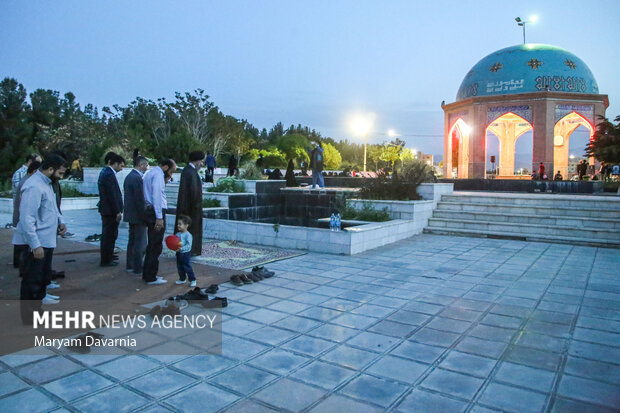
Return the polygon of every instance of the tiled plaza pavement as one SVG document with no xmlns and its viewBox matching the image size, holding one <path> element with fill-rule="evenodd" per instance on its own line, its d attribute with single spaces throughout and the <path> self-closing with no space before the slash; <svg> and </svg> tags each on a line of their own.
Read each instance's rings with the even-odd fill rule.
<svg viewBox="0 0 620 413">
<path fill-rule="evenodd" d="M 422 235 L 352 257 L 309 254 L 269 265 L 277 276 L 246 287 L 223 285 L 218 295 L 229 297 L 230 305 L 225 310 L 223 356 L 60 356 L 50 351 L 39 356 L 0 357 L 0 412 L 52 411 L 239 412 L 301 411 L 308 412 L 486 412 L 498 410 L 518 412 L 611 412 L 620 409 L 620 250 L 501 240 Z"/>
</svg>

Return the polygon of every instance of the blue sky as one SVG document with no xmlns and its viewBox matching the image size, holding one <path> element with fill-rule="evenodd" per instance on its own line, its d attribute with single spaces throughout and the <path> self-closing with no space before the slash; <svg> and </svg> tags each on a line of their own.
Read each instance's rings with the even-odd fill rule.
<svg viewBox="0 0 620 413">
<path fill-rule="evenodd" d="M 137 96 L 145 98 L 173 97 L 175 92 L 203 88 L 226 114 L 247 119 L 259 128 L 270 127 L 277 122 L 305 124 L 334 139 L 354 138 L 345 121 L 354 112 L 372 112 L 377 115 L 370 141 L 381 142 L 389 128 L 405 135 L 408 146 L 430 153 L 442 153 L 443 124 L 442 100 L 453 102 L 464 75 L 479 59 L 496 50 L 522 42 L 522 33 L 513 18 L 537 15 L 540 21 L 527 27 L 527 42 L 555 44 L 574 53 L 586 62 L 598 81 L 600 91 L 610 96 L 609 118 L 620 115 L 619 55 L 616 51 L 620 37 L 620 0 L 571 1 L 482 1 L 337 1 L 314 0 L 310 2 L 261 0 L 249 1 L 25 1 L 3 0 L 0 16 L 0 76 L 15 76 L 30 92 L 39 87 L 74 93 L 81 104 L 92 103 L 98 106 L 125 105 Z"/>
</svg>

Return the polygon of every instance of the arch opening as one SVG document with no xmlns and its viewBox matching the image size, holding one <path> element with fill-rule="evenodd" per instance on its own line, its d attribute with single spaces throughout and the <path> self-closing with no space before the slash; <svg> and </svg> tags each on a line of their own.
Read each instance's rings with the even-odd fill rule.
<svg viewBox="0 0 620 413">
<path fill-rule="evenodd" d="M 458 118 L 451 127 L 448 136 L 448 153 L 450 154 L 450 158 L 446 163 L 446 170 L 449 177 L 456 178 L 465 179 L 469 177 L 469 141 L 471 132 L 471 128 L 467 124 L 462 118 Z"/>
<path fill-rule="evenodd" d="M 488 146 L 488 137 L 489 133 L 497 137 L 499 141 L 499 148 L 498 171 L 497 178 L 506 179 L 516 179 L 517 175 L 529 178 L 529 171 L 516 167 L 515 163 L 516 159 L 516 143 L 519 138 L 528 132 L 533 130 L 532 124 L 522 117 L 511 112 L 508 112 L 498 117 L 487 125 L 485 136 L 486 142 L 486 146 Z"/>
<path fill-rule="evenodd" d="M 580 135 L 583 136 L 583 132 L 589 133 L 588 139 L 592 140 L 594 133 L 594 128 L 590 122 L 577 112 L 573 111 L 565 116 L 556 123 L 554 127 L 554 174 L 559 172 L 564 179 L 571 179 L 576 172 L 576 164 L 582 159 L 586 159 L 584 154 L 585 144 L 581 146 L 575 142 L 583 141 L 583 138 L 579 139 Z M 594 165 L 594 158 L 590 157 L 589 162 L 590 165 Z M 573 147 L 573 154 L 569 153 Z M 571 146 L 571 136 L 573 137 Z"/>
</svg>

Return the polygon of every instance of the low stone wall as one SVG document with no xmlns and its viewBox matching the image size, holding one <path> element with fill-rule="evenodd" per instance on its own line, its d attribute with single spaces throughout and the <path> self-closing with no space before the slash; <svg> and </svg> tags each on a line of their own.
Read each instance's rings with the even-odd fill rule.
<svg viewBox="0 0 620 413">
<path fill-rule="evenodd" d="M 97 208 L 97 204 L 99 201 L 99 197 L 87 197 L 65 198 L 63 196 L 61 207 L 61 211 L 75 210 L 92 209 Z M 13 213 L 13 200 L 9 198 L 0 198 L 0 213 Z"/>
<path fill-rule="evenodd" d="M 280 225 L 276 232 L 273 224 L 225 220 L 205 220 L 203 230 L 206 237 L 222 240 L 235 240 L 246 243 L 292 249 L 297 249 L 330 254 L 351 255 L 382 246 L 411 236 L 414 231 L 415 222 L 407 220 L 396 220 L 380 223 L 375 223 L 346 228 L 341 231 L 331 231 L 327 229 L 294 226 Z"/>
<path fill-rule="evenodd" d="M 441 179 L 441 183 L 454 183 L 454 190 L 461 191 L 492 191 L 515 192 L 521 192 L 550 191 L 556 193 L 594 193 L 603 192 L 605 184 L 601 181 L 545 181 L 505 179 Z"/>
</svg>

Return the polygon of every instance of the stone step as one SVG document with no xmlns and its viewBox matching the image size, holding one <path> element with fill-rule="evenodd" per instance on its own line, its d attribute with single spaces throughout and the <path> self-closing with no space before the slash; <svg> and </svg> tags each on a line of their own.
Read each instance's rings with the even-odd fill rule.
<svg viewBox="0 0 620 413">
<path fill-rule="evenodd" d="M 561 237 L 572 238 L 577 242 L 582 238 L 620 241 L 620 231 L 615 229 L 559 227 L 559 226 L 518 223 L 467 220 L 457 220 L 431 217 L 428 222 L 428 227 L 455 229 L 490 231 L 496 233 L 502 233 L 508 235 L 531 236 L 557 236 Z"/>
<path fill-rule="evenodd" d="M 581 217 L 588 217 L 606 219 L 620 219 L 620 210 L 575 208 L 568 208 L 544 206 L 514 205 L 479 203 L 442 201 L 437 204 L 437 210 L 446 211 L 481 212 L 492 212 L 508 214 L 519 214 L 537 216 L 558 216 Z"/>
<path fill-rule="evenodd" d="M 441 201 L 483 204 L 524 206 L 558 207 L 561 208 L 579 208 L 592 209 L 611 210 L 616 211 L 620 210 L 620 197 L 612 196 L 565 195 L 543 194 L 496 193 L 455 192 L 453 195 L 443 195 Z"/>
<path fill-rule="evenodd" d="M 620 241 L 616 240 L 596 239 L 582 237 L 577 240 L 572 237 L 568 237 L 549 235 L 527 235 L 507 234 L 501 231 L 472 230 L 466 229 L 444 228 L 430 226 L 424 229 L 424 233 L 430 233 L 440 235 L 446 235 L 472 237 L 477 237 L 503 239 L 513 239 L 517 240 L 568 244 L 582 246 L 588 246 L 610 248 L 620 248 Z"/>
<path fill-rule="evenodd" d="M 534 213 L 528 214 L 508 214 L 501 212 L 454 211 L 438 209 L 434 211 L 433 218 L 440 218 L 458 221 L 464 220 L 501 223 L 500 222 L 529 224 L 575 228 L 596 229 L 615 229 L 620 232 L 620 219 L 607 219 L 582 217 L 543 215 Z M 521 212 L 528 212 L 526 209 Z"/>
</svg>

